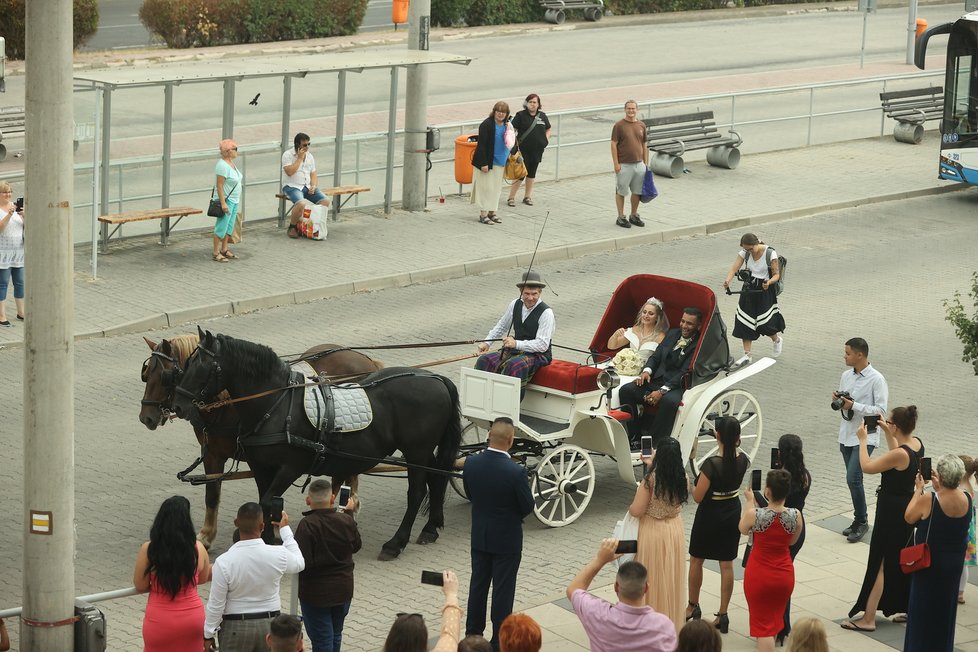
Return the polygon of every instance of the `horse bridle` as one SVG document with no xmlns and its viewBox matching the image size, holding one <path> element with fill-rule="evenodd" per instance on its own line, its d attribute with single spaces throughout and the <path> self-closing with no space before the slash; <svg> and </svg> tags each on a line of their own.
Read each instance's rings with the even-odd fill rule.
<svg viewBox="0 0 978 652">
<path fill-rule="evenodd" d="M 183 370 L 173 391 L 178 395 L 188 398 L 193 404 L 199 408 L 209 400 L 214 398 L 220 391 L 220 389 L 213 390 L 210 397 L 206 395 L 208 388 L 212 386 L 212 380 L 215 387 L 221 388 L 222 370 L 220 364 L 217 358 L 217 353 L 206 348 L 202 343 L 198 343 L 197 349 L 188 359 L 188 368 L 194 358 L 202 353 L 208 355 L 213 361 L 206 378 L 199 391 L 195 393 L 181 386 L 179 383 L 185 373 Z"/>
<path fill-rule="evenodd" d="M 156 360 L 169 362 L 173 366 L 169 369 L 163 368 L 160 373 L 160 381 L 167 393 L 163 400 L 156 401 L 145 399 L 141 400 L 141 405 L 159 408 L 165 414 L 172 411 L 173 392 L 178 385 L 184 373 L 177 359 L 162 352 L 154 350 L 148 358 L 144 361 L 141 373 L 141 379 L 144 383 L 148 382 L 148 377 L 151 361 Z"/>
</svg>

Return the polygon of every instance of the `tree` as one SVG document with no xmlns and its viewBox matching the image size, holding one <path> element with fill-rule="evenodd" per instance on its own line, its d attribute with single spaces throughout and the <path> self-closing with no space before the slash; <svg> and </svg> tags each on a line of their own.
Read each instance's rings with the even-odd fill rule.
<svg viewBox="0 0 978 652">
<path fill-rule="evenodd" d="M 975 374 L 978 375 L 978 271 L 972 274 L 972 285 L 969 294 L 974 307 L 973 314 L 968 315 L 961 301 L 960 292 L 954 292 L 954 298 L 943 302 L 946 313 L 946 320 L 953 324 L 957 337 L 964 345 L 962 360 L 969 363 L 973 366 Z"/>
</svg>

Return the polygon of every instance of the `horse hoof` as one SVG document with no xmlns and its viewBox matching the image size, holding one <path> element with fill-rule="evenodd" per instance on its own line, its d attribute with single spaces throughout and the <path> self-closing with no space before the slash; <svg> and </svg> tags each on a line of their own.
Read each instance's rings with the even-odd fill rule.
<svg viewBox="0 0 978 652">
<path fill-rule="evenodd" d="M 378 556 L 378 561 L 391 561 L 397 558 L 400 554 L 400 550 L 393 550 L 383 549 Z"/>
<path fill-rule="evenodd" d="M 419 535 L 417 539 L 417 543 L 421 545 L 425 545 L 437 542 L 438 536 L 439 536 L 437 532 L 432 533 L 422 531 Z"/>
</svg>

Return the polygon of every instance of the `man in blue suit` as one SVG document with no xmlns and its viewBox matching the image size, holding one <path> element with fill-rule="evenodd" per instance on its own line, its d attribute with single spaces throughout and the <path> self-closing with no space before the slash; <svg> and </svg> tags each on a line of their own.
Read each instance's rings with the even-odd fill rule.
<svg viewBox="0 0 978 652">
<path fill-rule="evenodd" d="M 534 505 L 526 470 L 511 460 L 508 451 L 513 445 L 515 430 L 512 420 L 501 416 L 493 422 L 488 434 L 488 449 L 481 454 L 469 457 L 465 462 L 463 484 L 472 506 L 471 553 L 472 569 L 467 608 L 466 635 L 484 634 L 488 593 L 491 582 L 493 592 L 491 613 L 493 650 L 498 650 L 498 632 L 503 620 L 512 612 L 523 541 L 522 519 L 532 512 Z"/>
</svg>

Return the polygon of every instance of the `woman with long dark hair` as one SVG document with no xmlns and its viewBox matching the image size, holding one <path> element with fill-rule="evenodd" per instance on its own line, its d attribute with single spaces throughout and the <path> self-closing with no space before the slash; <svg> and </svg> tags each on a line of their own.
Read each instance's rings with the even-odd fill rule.
<svg viewBox="0 0 978 652">
<path fill-rule="evenodd" d="M 197 585 L 210 581 L 211 568 L 207 552 L 202 543 L 197 541 L 188 499 L 182 496 L 173 496 L 163 502 L 154 520 L 150 533 L 150 540 L 141 546 L 135 565 L 133 583 L 138 592 L 149 592 L 143 623 L 144 652 L 177 652 L 200 648 L 202 644 L 204 620 L 204 606 L 197 592 Z"/>
<path fill-rule="evenodd" d="M 685 579 L 685 532 L 680 509 L 688 501 L 689 485 L 685 472 L 680 444 L 675 438 L 668 437 L 661 441 L 651 457 L 642 459 L 648 465 L 644 478 L 638 485 L 629 513 L 640 520 L 638 536 L 638 549 L 634 559 L 647 568 L 649 580 L 645 602 L 656 611 L 670 617 L 678 631 L 684 625 Z"/>
<path fill-rule="evenodd" d="M 530 93 L 523 102 L 523 110 L 516 113 L 511 123 L 516 131 L 516 145 L 510 153 L 516 153 L 517 149 L 522 155 L 527 171 L 523 204 L 533 206 L 532 191 L 536 173 L 551 134 L 551 125 L 547 116 L 543 111 L 540 96 L 535 93 Z M 511 207 L 515 207 L 516 196 L 523 179 L 517 179 L 511 183 L 507 204 Z"/>
<path fill-rule="evenodd" d="M 811 486 L 812 478 L 805 465 L 802 440 L 799 436 L 792 434 L 785 434 L 780 437 L 778 444 L 778 455 L 782 469 L 788 472 L 791 476 L 789 493 L 784 503 L 785 507 L 795 509 L 803 515 L 806 500 Z M 784 612 L 782 631 L 776 636 L 777 645 L 783 645 L 784 639 L 791 633 L 790 606 L 790 597 Z M 803 528 L 797 541 L 789 547 L 790 556 L 793 561 L 805 542 L 805 529 Z"/>
<path fill-rule="evenodd" d="M 734 581 L 733 560 L 737 557 L 740 535 L 738 527 L 741 513 L 739 489 L 750 463 L 746 454 L 738 451 L 741 430 L 739 421 L 735 417 L 725 416 L 716 419 L 714 435 L 718 443 L 718 455 L 706 459 L 702 465 L 693 492 L 693 498 L 698 504 L 690 536 L 689 552 L 690 558 L 688 581 L 689 598 L 685 614 L 686 619 L 701 618 L 699 599 L 703 576 L 704 559 L 718 560 L 720 566 L 721 584 L 720 607 L 713 624 L 724 634 L 730 629 L 727 611 L 732 594 Z"/>
<path fill-rule="evenodd" d="M 906 509 L 914 495 L 914 486 L 920 460 L 925 454 L 923 442 L 913 434 L 917 420 L 917 407 L 911 406 L 893 408 L 889 421 L 881 418 L 877 424 L 884 432 L 889 450 L 880 457 L 870 458 L 867 444 L 868 434 L 866 425 L 862 424 L 857 431 L 860 464 L 863 474 L 881 474 L 880 485 L 866 571 L 859 596 L 849 613 L 850 620 L 841 621 L 842 628 L 857 631 L 876 631 L 876 613 L 879 609 L 886 616 L 907 613 L 911 578 L 900 570 L 899 555 L 914 529 L 903 519 Z M 856 620 L 852 617 L 863 611 L 862 617 Z M 893 620 L 898 622 L 903 618 L 899 617 Z"/>
<path fill-rule="evenodd" d="M 770 337 L 773 343 L 773 356 L 778 357 L 782 351 L 785 322 L 778 305 L 776 285 L 781 273 L 777 252 L 761 241 L 752 233 L 745 233 L 740 240 L 741 249 L 727 273 L 723 286 L 727 288 L 742 266 L 748 274 L 739 301 L 733 332 L 733 336 L 742 340 L 745 354 L 734 363 L 738 366 L 751 363 L 752 358 L 752 343 L 762 336 Z"/>
</svg>

